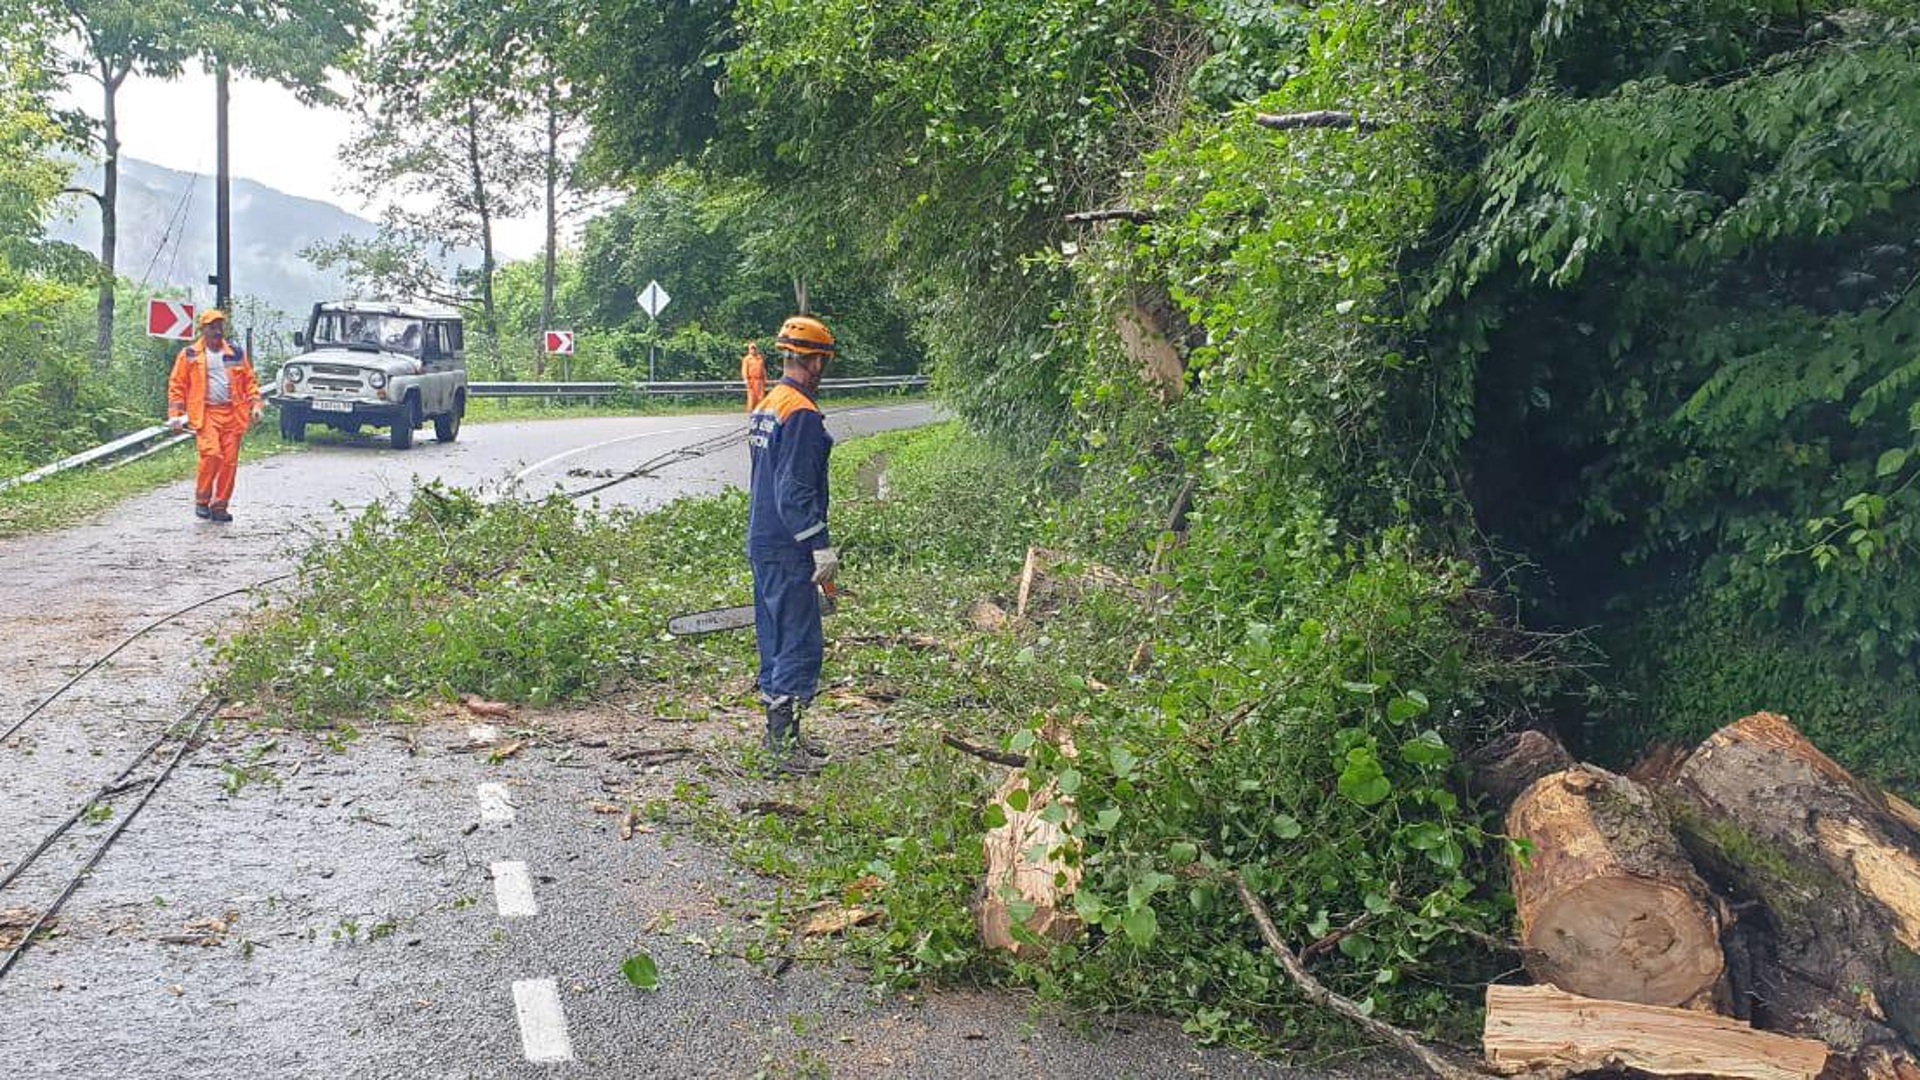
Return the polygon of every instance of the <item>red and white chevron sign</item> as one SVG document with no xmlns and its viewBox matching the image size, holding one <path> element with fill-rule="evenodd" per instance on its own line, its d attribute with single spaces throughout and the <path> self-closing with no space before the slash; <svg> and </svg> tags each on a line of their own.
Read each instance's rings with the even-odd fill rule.
<svg viewBox="0 0 1920 1080">
<path fill-rule="evenodd" d="M 574 331 L 554 331 L 550 330 L 545 333 L 545 352 L 550 355 L 574 355 Z"/>
<path fill-rule="evenodd" d="M 195 335 L 194 325 L 195 309 L 193 305 L 185 302 L 154 299 L 149 302 L 147 325 L 147 334 L 154 337 L 173 340 L 191 340 Z"/>
</svg>

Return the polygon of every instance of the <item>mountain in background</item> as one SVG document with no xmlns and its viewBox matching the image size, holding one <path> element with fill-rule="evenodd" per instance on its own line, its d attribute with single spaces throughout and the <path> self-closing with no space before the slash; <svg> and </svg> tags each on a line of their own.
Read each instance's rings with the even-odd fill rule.
<svg viewBox="0 0 1920 1080">
<path fill-rule="evenodd" d="M 346 237 L 367 238 L 377 234 L 376 224 L 332 204 L 289 194 L 237 176 L 231 181 L 234 291 L 238 296 L 258 298 L 298 320 L 315 301 L 343 297 L 350 293 L 343 276 L 315 268 L 299 253 L 313 243 Z M 215 269 L 214 178 L 169 169 L 137 159 L 123 158 L 120 169 L 118 274 L 124 279 L 178 290 L 203 302 L 212 294 L 206 282 Z M 53 223 L 49 234 L 97 254 L 99 243 L 99 217 L 90 200 L 76 199 L 72 219 Z M 101 169 L 96 165 L 78 171 L 76 183 L 98 189 Z"/>
</svg>

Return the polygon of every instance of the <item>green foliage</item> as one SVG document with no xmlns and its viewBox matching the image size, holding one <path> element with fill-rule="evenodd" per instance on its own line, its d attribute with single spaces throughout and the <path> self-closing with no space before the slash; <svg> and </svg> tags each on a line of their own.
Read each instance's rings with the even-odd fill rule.
<svg viewBox="0 0 1920 1080">
<path fill-rule="evenodd" d="M 1909 662 L 1920 646 L 1920 598 L 1909 565 L 1920 514 L 1910 461 L 1917 443 L 1909 389 L 1920 375 L 1912 354 L 1920 313 L 1908 300 L 1920 263 L 1909 242 L 1920 215 L 1920 77 L 1912 60 L 1920 34 L 1907 20 L 1856 16 L 1846 33 L 1721 80 L 1683 85 L 1649 80 L 1590 100 L 1538 93 L 1504 106 L 1486 125 L 1503 135 L 1485 166 L 1482 213 L 1454 246 L 1428 300 L 1443 346 L 1461 349 L 1478 385 L 1459 417 L 1481 525 L 1541 559 L 1564 597 L 1554 616 L 1585 621 L 1610 602 L 1626 615 L 1679 589 L 1772 615 L 1778 633 L 1809 636 L 1871 673 Z"/>
<path fill-rule="evenodd" d="M 1911 666 L 1861 679 L 1849 665 L 1837 664 L 1817 636 L 1805 630 L 1784 629 L 1763 614 L 1710 600 L 1649 611 L 1601 642 L 1617 659 L 1617 684 L 1630 695 L 1626 704 L 1584 734 L 1595 758 L 1623 767 L 1638 758 L 1649 744 L 1662 740 L 1690 747 L 1733 720 L 1761 710 L 1784 713 L 1818 746 L 1857 775 L 1893 788 L 1910 798 L 1920 796 L 1920 677 Z"/>
</svg>

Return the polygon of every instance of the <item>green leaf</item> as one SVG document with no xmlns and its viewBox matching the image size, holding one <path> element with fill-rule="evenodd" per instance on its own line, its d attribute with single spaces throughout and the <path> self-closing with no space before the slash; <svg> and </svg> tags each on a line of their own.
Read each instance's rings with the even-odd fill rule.
<svg viewBox="0 0 1920 1080">
<path fill-rule="evenodd" d="M 1070 767 L 1061 771 L 1056 777 L 1056 783 L 1060 792 L 1064 795 L 1070 796 L 1076 793 L 1082 784 L 1082 775 L 1075 769 Z"/>
<path fill-rule="evenodd" d="M 1389 721 L 1397 725 L 1405 723 L 1426 713 L 1429 709 L 1429 704 L 1424 694 L 1414 691 L 1396 698 L 1389 704 L 1387 713 Z"/>
<path fill-rule="evenodd" d="M 1150 946 L 1157 935 L 1158 929 L 1157 915 L 1151 906 L 1142 906 L 1129 911 L 1122 920 L 1122 929 L 1132 942 L 1143 947 Z"/>
<path fill-rule="evenodd" d="M 1290 840 L 1295 839 L 1302 835 L 1303 829 L 1301 822 L 1290 814 L 1279 813 L 1272 819 L 1271 827 L 1275 836 L 1283 840 Z"/>
<path fill-rule="evenodd" d="M 1361 806 L 1373 806 L 1385 801 L 1391 792 L 1392 786 L 1372 751 L 1363 747 L 1349 751 L 1348 762 L 1336 784 L 1341 795 Z"/>
<path fill-rule="evenodd" d="M 1883 478 L 1896 474 L 1906 465 L 1909 455 L 1909 450 L 1905 448 L 1894 448 L 1886 451 L 1879 457 L 1876 468 L 1876 476 Z"/>
<path fill-rule="evenodd" d="M 1029 809 L 1030 803 L 1030 796 L 1028 790 L 1023 787 L 1009 792 L 1005 800 L 1007 806 L 1016 812 L 1023 813 Z"/>
<path fill-rule="evenodd" d="M 630 984 L 639 989 L 649 991 L 658 990 L 659 980 L 657 965 L 653 958 L 647 953 L 640 953 L 628 958 L 622 965 L 621 970 Z"/>
<path fill-rule="evenodd" d="M 989 830 L 1003 828 L 1007 823 L 1007 818 L 1003 806 L 998 803 L 989 803 L 982 813 L 983 826 Z"/>
<path fill-rule="evenodd" d="M 1125 746 L 1115 746 L 1110 749 L 1109 757 L 1117 779 L 1126 779 L 1130 777 L 1138 759 Z"/>
<path fill-rule="evenodd" d="M 1099 811 L 1095 818 L 1095 825 L 1098 832 L 1110 832 L 1117 824 L 1122 815 L 1122 811 L 1116 807 L 1109 807 Z"/>
<path fill-rule="evenodd" d="M 1426 766 L 1444 767 L 1453 761 L 1453 753 L 1436 730 L 1429 729 L 1402 745 L 1400 752 L 1403 760 L 1411 764 Z"/>
<path fill-rule="evenodd" d="M 1184 866 L 1195 862 L 1198 856 L 1198 850 L 1196 845 L 1190 842 L 1180 841 L 1169 845 L 1167 852 L 1168 860 L 1178 866 Z"/>
</svg>

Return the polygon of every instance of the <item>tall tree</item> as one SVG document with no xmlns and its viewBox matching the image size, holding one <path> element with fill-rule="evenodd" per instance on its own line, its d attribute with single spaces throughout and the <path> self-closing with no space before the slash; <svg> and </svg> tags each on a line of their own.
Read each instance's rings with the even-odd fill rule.
<svg viewBox="0 0 1920 1080">
<path fill-rule="evenodd" d="M 52 29 L 57 46 L 54 69 L 67 80 L 92 82 L 100 91 L 101 115 L 91 126 L 103 171 L 100 189 L 84 193 L 98 205 L 101 223 L 99 294 L 97 308 L 97 361 L 103 368 L 111 360 L 118 231 L 117 209 L 120 150 L 118 95 L 129 76 L 177 77 L 193 60 L 225 63 L 233 72 L 283 84 L 309 104 L 337 101 L 324 79 L 348 53 L 370 22 L 367 0 L 213 0 L 187 5 L 161 5 L 139 0 L 17 0 L 30 25 Z"/>
<path fill-rule="evenodd" d="M 498 103 L 504 114 L 525 123 L 537 143 L 544 229 L 541 320 L 533 351 L 535 375 L 544 375 L 545 353 L 537 342 L 554 324 L 561 220 L 578 207 L 582 188 L 575 134 L 583 119 L 584 101 L 563 73 L 578 37 L 581 16 L 572 5 L 553 0 L 444 0 L 445 52 L 459 58 L 447 73 L 455 90 L 480 95 Z"/>
<path fill-rule="evenodd" d="M 488 52 L 456 0 L 422 0 L 356 63 L 362 124 L 359 135 L 341 156 L 357 170 L 353 184 L 366 195 L 386 202 L 384 218 L 391 235 L 444 254 L 463 247 L 479 251 L 480 265 L 459 283 L 477 300 L 482 330 L 493 339 L 499 330 L 493 281 L 499 264 L 494 235 L 498 221 L 526 209 L 541 173 L 538 139 L 523 121 L 524 108 L 508 64 Z"/>
</svg>

